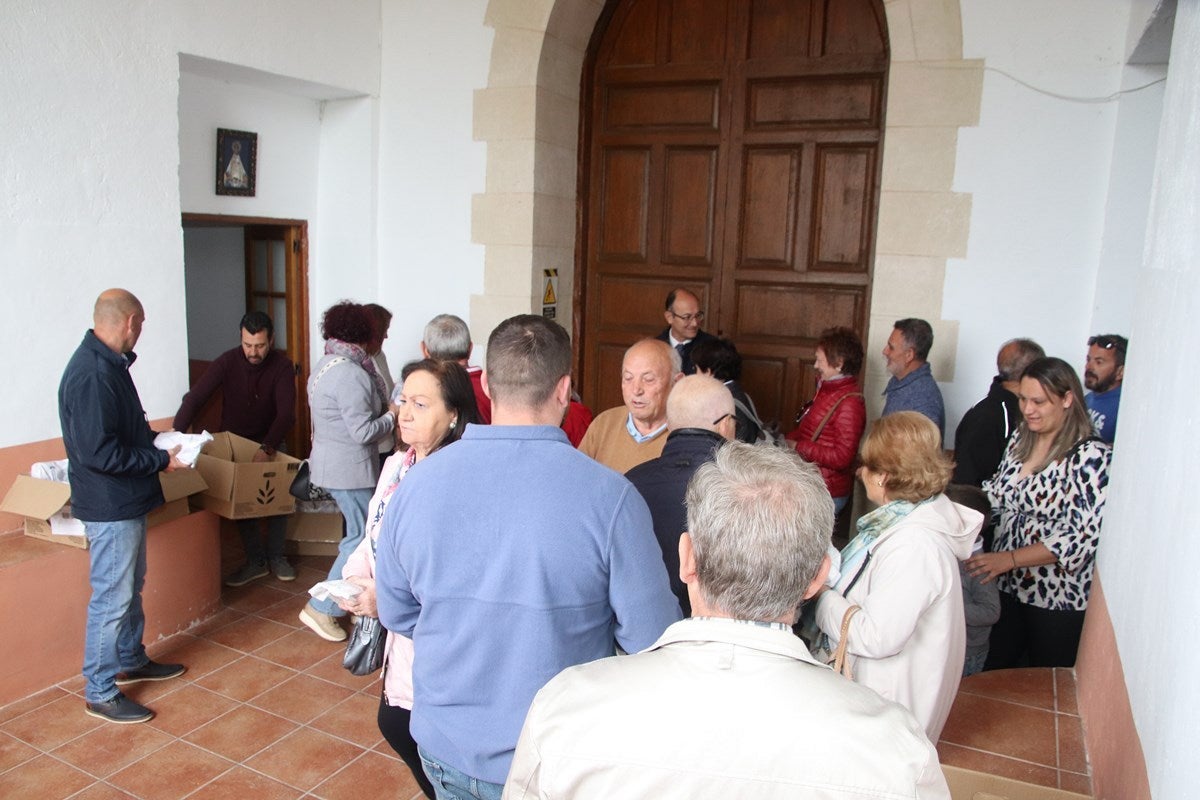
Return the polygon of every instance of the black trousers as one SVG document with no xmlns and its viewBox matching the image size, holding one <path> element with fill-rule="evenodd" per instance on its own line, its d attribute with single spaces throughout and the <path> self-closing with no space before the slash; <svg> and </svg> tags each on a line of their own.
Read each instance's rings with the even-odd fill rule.
<svg viewBox="0 0 1200 800">
<path fill-rule="evenodd" d="M 1075 663 L 1085 612 L 1070 610 L 1049 610 L 1022 603 L 1006 592 L 1001 592 L 1001 617 L 991 630 L 986 670 L 1022 667 L 1073 667 Z"/>
<path fill-rule="evenodd" d="M 417 744 L 410 734 L 410 710 L 397 706 L 389 706 L 382 697 L 377 718 L 380 731 L 388 743 L 410 769 L 425 796 L 431 800 L 435 800 L 435 789 L 425 774 L 418 753 Z"/>
</svg>

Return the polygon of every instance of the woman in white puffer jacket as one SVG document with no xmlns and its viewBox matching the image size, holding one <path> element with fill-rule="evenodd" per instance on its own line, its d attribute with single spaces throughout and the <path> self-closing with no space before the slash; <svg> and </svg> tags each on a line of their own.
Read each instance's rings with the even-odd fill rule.
<svg viewBox="0 0 1200 800">
<path fill-rule="evenodd" d="M 869 498 L 880 506 L 859 520 L 858 534 L 842 552 L 843 561 L 838 581 L 817 598 L 816 619 L 831 648 L 836 645 L 847 610 L 856 605 L 861 608 L 850 620 L 846 648 L 851 657 L 854 680 L 910 709 L 935 743 L 952 706 L 961 675 L 965 649 L 965 627 L 959 561 L 969 557 L 983 521 L 982 514 L 949 501 L 942 493 L 948 483 L 952 465 L 941 449 L 939 432 L 934 424 L 917 412 L 898 412 L 876 422 L 863 445 L 859 475 Z"/>
</svg>

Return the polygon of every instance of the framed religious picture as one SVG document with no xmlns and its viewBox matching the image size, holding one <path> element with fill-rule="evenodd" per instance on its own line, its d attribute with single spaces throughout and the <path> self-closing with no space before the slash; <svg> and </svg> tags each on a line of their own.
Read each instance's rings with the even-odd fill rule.
<svg viewBox="0 0 1200 800">
<path fill-rule="evenodd" d="M 257 133 L 225 129 L 217 129 L 216 181 L 216 195 L 255 196 L 256 183 Z"/>
</svg>

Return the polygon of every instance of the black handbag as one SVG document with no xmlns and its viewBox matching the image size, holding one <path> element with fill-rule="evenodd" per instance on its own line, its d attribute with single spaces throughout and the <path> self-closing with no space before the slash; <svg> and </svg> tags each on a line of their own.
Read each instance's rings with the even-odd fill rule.
<svg viewBox="0 0 1200 800">
<path fill-rule="evenodd" d="M 313 502 L 323 500 L 330 499 L 330 495 L 322 488 L 312 483 L 309 462 L 305 460 L 300 463 L 289 489 L 290 494 L 298 500 Z"/>
<path fill-rule="evenodd" d="M 387 632 L 376 617 L 359 616 L 350 633 L 342 665 L 356 676 L 370 675 L 381 668 L 384 658 Z"/>
</svg>

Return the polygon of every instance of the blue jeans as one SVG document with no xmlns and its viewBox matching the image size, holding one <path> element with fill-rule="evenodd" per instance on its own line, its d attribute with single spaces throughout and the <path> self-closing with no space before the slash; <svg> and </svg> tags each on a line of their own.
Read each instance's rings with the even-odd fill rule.
<svg viewBox="0 0 1200 800">
<path fill-rule="evenodd" d="M 361 542 L 365 529 L 367 510 L 370 500 L 374 493 L 373 489 L 327 489 L 337 504 L 345 520 L 345 534 L 339 545 L 338 554 L 328 575 L 329 580 L 343 579 L 342 570 L 349 557 Z M 317 611 L 337 617 L 345 616 L 346 612 L 332 600 L 319 601 L 314 599 L 309 602 Z"/>
<path fill-rule="evenodd" d="M 987 650 L 982 653 L 971 655 L 969 654 L 965 656 L 962 677 L 966 677 L 983 671 L 987 658 Z"/>
<path fill-rule="evenodd" d="M 839 497 L 833 498 L 834 510 L 835 515 L 839 514 L 846 506 L 850 500 L 850 496 Z"/>
<path fill-rule="evenodd" d="M 266 564 L 268 560 L 284 556 L 284 546 L 288 516 L 283 515 L 237 520 L 237 526 L 243 545 L 247 564 Z M 268 531 L 266 547 L 264 548 L 260 532 L 260 522 L 266 520 Z"/>
<path fill-rule="evenodd" d="M 136 519 L 105 522 L 83 522 L 89 543 L 91 597 L 87 612 L 83 669 L 86 701 L 95 703 L 110 701 L 120 693 L 115 683 L 118 672 L 141 668 L 149 660 L 142 642 L 145 623 L 141 597 L 146 571 L 146 520 L 144 516 Z"/>
<path fill-rule="evenodd" d="M 418 748 L 418 752 L 425 773 L 434 786 L 437 800 L 500 800 L 503 790 L 503 784 L 497 784 L 484 781 L 471 777 L 460 771 L 433 758 L 424 749 Z"/>
</svg>

